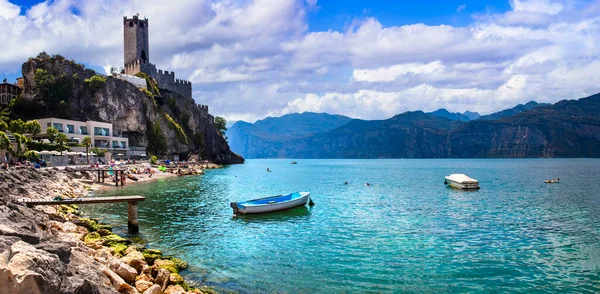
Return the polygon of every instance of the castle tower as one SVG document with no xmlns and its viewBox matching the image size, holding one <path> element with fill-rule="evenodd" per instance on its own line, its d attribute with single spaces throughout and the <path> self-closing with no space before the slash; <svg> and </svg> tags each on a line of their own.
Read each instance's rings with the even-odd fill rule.
<svg viewBox="0 0 600 294">
<path fill-rule="evenodd" d="M 130 64 L 139 60 L 141 64 L 150 63 L 149 54 L 149 46 L 148 19 L 140 19 L 137 14 L 130 18 L 124 17 L 123 23 L 124 29 L 124 62 L 125 66 Z"/>
</svg>

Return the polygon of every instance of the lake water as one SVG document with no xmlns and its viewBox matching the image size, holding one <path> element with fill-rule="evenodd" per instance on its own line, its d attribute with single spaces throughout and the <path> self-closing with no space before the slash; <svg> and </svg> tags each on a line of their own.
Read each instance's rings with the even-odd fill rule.
<svg viewBox="0 0 600 294">
<path fill-rule="evenodd" d="M 290 160 L 247 160 L 246 164 L 207 171 L 204 176 L 163 180 L 143 185 L 131 185 L 117 190 L 119 195 L 144 195 L 148 199 L 140 204 L 140 235 L 151 247 L 187 260 L 191 268 L 183 273 L 184 277 L 223 289 L 247 293 L 277 292 L 288 293 L 401 292 L 600 292 L 600 159 L 413 159 L 407 160 L 297 160 L 298 164 L 292 165 Z M 316 206 L 304 207 L 285 212 L 259 216 L 232 217 L 230 202 L 295 191 L 310 191 Z M 84 212 L 115 226 L 115 231 L 126 235 L 126 204 L 87 206 Z M 482 189 L 476 191 L 461 191 L 444 186 L 444 176 L 452 173 L 464 173 L 479 180 Z M 545 184 L 544 179 L 560 178 L 560 184 Z"/>
</svg>

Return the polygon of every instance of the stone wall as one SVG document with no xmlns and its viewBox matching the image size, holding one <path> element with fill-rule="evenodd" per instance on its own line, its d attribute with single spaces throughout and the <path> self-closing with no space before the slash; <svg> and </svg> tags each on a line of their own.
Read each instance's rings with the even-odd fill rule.
<svg viewBox="0 0 600 294">
<path fill-rule="evenodd" d="M 173 72 L 158 70 L 155 75 L 157 83 L 158 83 L 159 87 L 179 94 L 180 95 L 188 98 L 192 98 L 192 87 L 191 82 L 179 79 L 175 79 L 175 73 Z"/>
</svg>

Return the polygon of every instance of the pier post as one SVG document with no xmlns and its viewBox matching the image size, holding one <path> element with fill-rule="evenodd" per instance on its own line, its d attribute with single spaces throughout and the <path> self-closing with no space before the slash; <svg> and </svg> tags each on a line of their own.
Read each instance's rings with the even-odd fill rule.
<svg viewBox="0 0 600 294">
<path fill-rule="evenodd" d="M 131 233 L 135 233 L 139 232 L 138 217 L 138 206 L 136 201 L 131 201 L 133 202 L 128 202 L 128 228 Z"/>
<path fill-rule="evenodd" d="M 119 182 L 119 170 L 116 170 L 115 173 L 115 184 L 118 188 Z"/>
</svg>

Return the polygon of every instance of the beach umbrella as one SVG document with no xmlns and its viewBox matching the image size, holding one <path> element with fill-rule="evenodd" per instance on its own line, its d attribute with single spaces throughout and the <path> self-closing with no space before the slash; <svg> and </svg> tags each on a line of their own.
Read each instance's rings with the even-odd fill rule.
<svg viewBox="0 0 600 294">
<path fill-rule="evenodd" d="M 58 151 L 51 151 L 51 154 L 54 155 L 59 155 L 62 154 Z"/>
<path fill-rule="evenodd" d="M 122 153 L 118 153 L 118 154 L 115 155 L 117 156 L 122 156 L 126 155 Z"/>
</svg>

